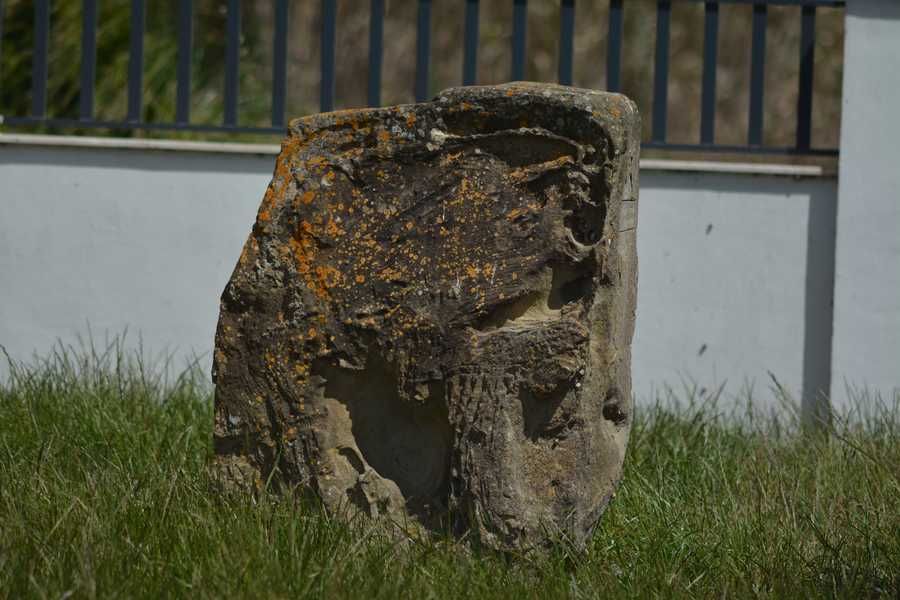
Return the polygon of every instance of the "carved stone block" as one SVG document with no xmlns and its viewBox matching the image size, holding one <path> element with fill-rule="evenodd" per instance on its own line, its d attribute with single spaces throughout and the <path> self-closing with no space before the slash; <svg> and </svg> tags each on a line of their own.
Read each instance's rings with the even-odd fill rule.
<svg viewBox="0 0 900 600">
<path fill-rule="evenodd" d="M 595 525 L 618 485 L 631 421 L 630 346 L 634 323 L 636 280 L 635 230 L 640 120 L 634 104 L 623 96 L 551 85 L 520 84 L 448 89 L 431 102 L 390 108 L 333 112 L 293 121 L 252 232 L 222 297 L 214 359 L 216 476 L 226 485 L 257 488 L 265 483 L 318 496 L 330 510 L 389 516 L 401 524 L 470 533 L 497 548 L 520 548 L 542 543 L 560 532 L 581 544 Z"/>
</svg>

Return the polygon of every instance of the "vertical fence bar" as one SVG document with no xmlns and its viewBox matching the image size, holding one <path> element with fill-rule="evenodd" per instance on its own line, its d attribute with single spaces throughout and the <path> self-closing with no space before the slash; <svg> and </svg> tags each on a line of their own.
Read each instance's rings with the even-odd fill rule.
<svg viewBox="0 0 900 600">
<path fill-rule="evenodd" d="M 475 85 L 477 78 L 477 57 L 479 34 L 479 0 L 466 0 L 465 15 L 464 40 L 463 81 L 463 85 Z"/>
<path fill-rule="evenodd" d="M 288 0 L 276 0 L 274 13 L 273 60 L 273 75 L 271 118 L 272 127 L 280 127 L 284 126 L 286 107 L 287 50 Z"/>
<path fill-rule="evenodd" d="M 368 106 L 377 107 L 381 105 L 381 94 L 383 59 L 384 0 L 371 0 L 370 21 L 368 91 Z"/>
<path fill-rule="evenodd" d="M 79 100 L 79 119 L 84 120 L 89 120 L 93 117 L 94 109 L 94 90 L 96 75 L 96 45 L 97 5 L 96 0 L 84 0 L 82 14 L 81 61 Z"/>
<path fill-rule="evenodd" d="M 527 15 L 527 0 L 514 0 L 513 16 L 512 52 L 511 75 L 511 80 L 517 81 L 525 79 L 525 63 L 526 41 Z"/>
<path fill-rule="evenodd" d="M 717 1 L 709 1 L 705 3 L 704 40 L 704 57 L 702 81 L 701 120 L 700 144 L 714 144 L 716 88 L 717 54 L 718 38 L 718 12 L 719 6 Z"/>
<path fill-rule="evenodd" d="M 415 96 L 417 103 L 427 100 L 429 96 L 429 77 L 431 14 L 431 0 L 419 0 L 417 32 Z"/>
<path fill-rule="evenodd" d="M 322 0 L 321 60 L 320 105 L 320 110 L 324 112 L 333 111 L 335 91 L 335 53 L 336 31 L 336 7 L 335 0 Z"/>
<path fill-rule="evenodd" d="M 241 17 L 241 0 L 228 0 L 227 7 L 226 30 L 224 101 L 224 126 L 233 126 L 237 125 L 237 114 L 239 83 L 239 60 Z"/>
<path fill-rule="evenodd" d="M 192 24 L 193 12 L 193 0 L 180 0 L 178 18 L 178 41 L 176 75 L 177 79 L 176 102 L 176 123 L 185 124 L 190 121 L 191 71 L 193 36 L 193 28 Z"/>
<path fill-rule="evenodd" d="M 797 116 L 796 146 L 798 150 L 807 151 L 811 148 L 811 129 L 814 65 L 815 29 L 815 21 L 816 11 L 815 6 L 805 4 L 802 8 L 801 17 L 801 32 L 799 86 Z"/>
<path fill-rule="evenodd" d="M 654 92 L 652 130 L 652 141 L 657 142 L 665 142 L 667 126 L 667 97 L 669 62 L 669 48 L 671 5 L 670 0 L 657 0 L 657 7 L 656 47 L 654 73 Z"/>
<path fill-rule="evenodd" d="M 34 42 L 32 62 L 32 117 L 42 118 L 46 115 L 47 99 L 48 51 L 50 20 L 50 0 L 35 0 L 34 7 Z"/>
<path fill-rule="evenodd" d="M 748 135 L 748 145 L 757 146 L 762 144 L 763 132 L 764 67 L 765 63 L 766 30 L 767 20 L 767 6 L 763 4 L 753 4 L 751 63 L 751 72 Z"/>
<path fill-rule="evenodd" d="M 623 0 L 610 0 L 609 26 L 607 56 L 607 91 L 617 92 L 621 90 L 621 54 L 623 31 Z"/>
<path fill-rule="evenodd" d="M 562 0 L 561 9 L 559 61 L 558 70 L 558 83 L 565 85 L 571 85 L 573 78 L 573 55 L 574 33 L 575 0 Z"/>
<path fill-rule="evenodd" d="M 143 0 L 131 0 L 130 29 L 130 40 L 128 78 L 128 101 L 127 120 L 131 122 L 140 122 L 142 114 L 143 71 L 143 64 L 145 20 L 145 8 Z"/>
</svg>

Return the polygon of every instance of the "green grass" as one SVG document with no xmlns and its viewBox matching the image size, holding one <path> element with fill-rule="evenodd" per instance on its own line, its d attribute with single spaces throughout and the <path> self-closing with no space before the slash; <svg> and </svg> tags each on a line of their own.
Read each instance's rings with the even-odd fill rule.
<svg viewBox="0 0 900 600">
<path fill-rule="evenodd" d="M 694 401 L 681 408 L 639 410 L 633 431 L 623 484 L 586 552 L 563 545 L 525 555 L 501 555 L 447 539 L 399 544 L 363 518 L 347 524 L 323 514 L 317 507 L 288 500 L 223 498 L 210 493 L 204 469 L 211 452 L 211 393 L 201 376 L 191 372 L 170 383 L 112 347 L 108 353 L 62 351 L 29 366 L 15 366 L 9 381 L 0 387 L 0 597 L 167 597 L 484 598 L 617 597 L 897 597 L 900 590 L 900 404 L 894 399 L 835 427 L 831 435 L 801 435 L 790 416 L 755 418 L 723 411 L 714 399 L 687 391 Z"/>
</svg>

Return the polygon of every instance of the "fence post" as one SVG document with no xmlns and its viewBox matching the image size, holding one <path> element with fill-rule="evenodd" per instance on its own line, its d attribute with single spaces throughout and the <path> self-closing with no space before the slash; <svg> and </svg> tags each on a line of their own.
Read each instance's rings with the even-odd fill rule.
<svg viewBox="0 0 900 600">
<path fill-rule="evenodd" d="M 894 0 L 849 0 L 846 10 L 836 246 L 832 383 L 832 398 L 836 405 L 859 399 L 845 393 L 845 384 L 868 387 L 870 394 L 879 392 L 885 402 L 891 402 L 894 394 L 900 393 L 900 233 L 900 150 L 900 119 L 896 108 L 900 105 L 900 4 Z"/>
</svg>

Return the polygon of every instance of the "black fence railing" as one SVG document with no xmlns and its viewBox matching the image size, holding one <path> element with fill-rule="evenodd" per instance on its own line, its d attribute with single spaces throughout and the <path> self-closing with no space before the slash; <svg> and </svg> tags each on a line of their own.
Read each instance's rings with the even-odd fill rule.
<svg viewBox="0 0 900 600">
<path fill-rule="evenodd" d="M 672 150 L 797 154 L 804 155 L 837 155 L 838 149 L 812 148 L 811 131 L 817 8 L 844 8 L 845 0 L 656 0 L 656 31 L 650 139 L 643 141 L 644 147 Z M 176 110 L 174 122 L 149 122 L 142 119 L 145 15 L 145 0 L 130 0 L 130 28 L 127 89 L 127 117 L 121 121 L 97 120 L 94 103 L 97 43 L 97 0 L 83 0 L 79 105 L 78 118 L 57 118 L 47 114 L 47 95 L 51 0 L 34 0 L 34 25 L 31 74 L 31 114 L 0 116 L 0 123 L 9 126 L 33 126 L 151 130 L 182 130 L 245 133 L 281 133 L 285 126 L 287 86 L 288 26 L 288 0 L 273 0 L 273 49 L 270 127 L 246 126 L 238 122 L 241 0 L 227 0 L 222 123 L 218 125 L 192 123 L 190 116 L 194 10 L 192 0 L 179 0 L 177 16 Z M 795 144 L 783 148 L 763 144 L 765 57 L 768 6 L 796 7 L 801 29 Z M 702 84 L 698 143 L 669 143 L 667 136 L 671 13 L 673 2 L 704 3 Z M 746 145 L 716 144 L 715 129 L 720 6 L 726 4 L 752 5 L 749 101 Z M 321 0 L 320 111 L 330 111 L 335 107 L 337 0 Z M 381 105 L 385 0 L 370 0 L 367 100 L 370 106 Z M 430 98 L 432 3 L 445 0 L 418 0 L 414 90 L 417 102 Z M 606 90 L 621 91 L 625 0 L 610 0 L 606 56 Z M 478 83 L 479 0 L 464 0 L 464 19 L 462 84 L 467 85 Z M 575 26 L 575 0 L 560 0 L 558 83 L 572 85 Z M 524 80 L 526 59 L 527 0 L 513 0 L 510 80 Z M 3 35 L 3 0 L 0 0 L 0 42 Z"/>
</svg>

